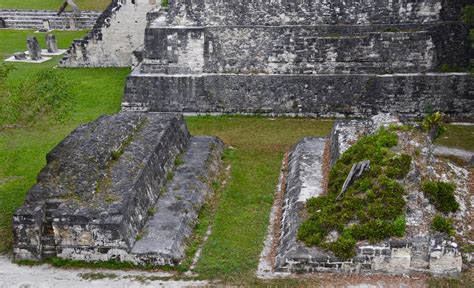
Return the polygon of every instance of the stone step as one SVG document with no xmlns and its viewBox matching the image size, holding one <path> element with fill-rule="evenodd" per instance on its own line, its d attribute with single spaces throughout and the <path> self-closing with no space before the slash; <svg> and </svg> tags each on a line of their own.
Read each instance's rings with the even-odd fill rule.
<svg viewBox="0 0 474 288">
<path fill-rule="evenodd" d="M 315 74 L 311 75 L 287 74 L 197 74 L 179 75 L 157 74 L 140 74 L 138 66 L 127 79 L 122 106 L 125 111 L 179 112 L 186 113 L 251 113 L 285 115 L 307 115 L 325 117 L 339 117 L 344 116 L 363 117 L 382 112 L 395 112 L 410 118 L 424 116 L 427 104 L 433 109 L 448 113 L 451 117 L 460 119 L 464 117 L 469 118 L 474 110 L 474 99 L 472 95 L 474 88 L 474 82 L 468 73 L 413 73 L 378 75 L 372 74 Z"/>
<path fill-rule="evenodd" d="M 177 265 L 185 255 L 186 241 L 192 234 L 200 209 L 212 192 L 212 182 L 217 176 L 224 146 L 221 140 L 214 137 L 192 137 L 187 150 L 182 157 L 182 163 L 176 167 L 173 180 L 167 184 L 164 194 L 160 197 L 153 210 L 154 214 L 147 222 L 141 239 L 136 242 L 131 252 L 139 259 L 148 259 L 155 265 Z"/>
<path fill-rule="evenodd" d="M 51 29 L 69 29 L 70 18 L 75 18 L 76 29 L 91 29 L 94 25 L 101 14 L 100 12 L 87 11 L 83 11 L 79 17 L 74 16 L 71 12 L 62 14 L 61 16 L 57 16 L 56 12 L 52 11 L 34 11 L 4 10 L 0 10 L 0 17 L 5 21 L 7 28 L 18 29 L 39 29 L 43 28 L 43 19 L 48 19 L 50 22 Z"/>
</svg>

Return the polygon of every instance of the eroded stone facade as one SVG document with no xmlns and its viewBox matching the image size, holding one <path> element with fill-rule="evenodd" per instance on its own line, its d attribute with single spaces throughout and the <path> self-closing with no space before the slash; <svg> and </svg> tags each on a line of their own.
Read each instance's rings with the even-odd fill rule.
<svg viewBox="0 0 474 288">
<path fill-rule="evenodd" d="M 377 1 L 373 2 L 277 1 L 170 1 L 169 8 L 153 13 L 146 30 L 141 63 L 127 79 L 123 107 L 127 110 L 166 111 L 200 113 L 249 113 L 294 114 L 325 116 L 366 116 L 382 112 L 397 112 L 414 118 L 425 112 L 427 105 L 458 118 L 473 117 L 472 77 L 464 73 L 437 73 L 440 66 L 461 67 L 467 66 L 473 52 L 469 44 L 467 27 L 459 21 L 461 6 L 458 2 L 429 1 L 409 2 Z"/>
</svg>

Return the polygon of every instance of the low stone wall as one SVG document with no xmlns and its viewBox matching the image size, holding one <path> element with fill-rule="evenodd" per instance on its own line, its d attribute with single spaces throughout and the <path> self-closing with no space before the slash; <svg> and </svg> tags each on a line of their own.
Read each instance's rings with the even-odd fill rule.
<svg viewBox="0 0 474 288">
<path fill-rule="evenodd" d="M 304 115 L 325 117 L 356 116 L 369 116 L 382 112 L 395 112 L 408 117 L 418 117 L 423 116 L 427 108 L 444 112 L 452 118 L 471 118 L 474 110 L 474 99 L 471 94 L 474 89 L 474 82 L 469 74 L 458 73 L 440 74 L 429 73 L 425 74 L 359 75 L 271 75 L 259 74 L 253 75 L 213 74 L 197 76 L 187 75 L 140 74 L 138 66 L 128 78 L 122 105 L 125 110 L 135 110 L 159 112 L 212 113 L 248 113 Z"/>
<path fill-rule="evenodd" d="M 147 24 L 146 14 L 156 7 L 156 1 L 137 1 L 133 2 L 130 0 L 122 1 L 114 0 L 98 19 L 90 33 L 83 39 L 74 41 L 58 65 L 61 67 L 123 67 L 132 66 L 133 52 L 144 43 L 144 30 Z"/>
<path fill-rule="evenodd" d="M 172 114 L 121 113 L 114 116 L 102 117 L 92 123 L 78 128 L 55 148 L 47 157 L 47 165 L 38 176 L 38 183 L 29 191 L 24 205 L 16 211 L 13 220 L 15 259 L 40 259 L 60 255 L 69 249 L 76 251 L 88 251 L 97 249 L 105 253 L 116 250 L 128 251 L 133 245 L 139 232 L 143 227 L 149 211 L 160 196 L 160 189 L 165 185 L 167 176 L 174 165 L 174 158 L 186 148 L 190 137 L 183 118 Z"/>
<path fill-rule="evenodd" d="M 91 11 L 82 11 L 81 16 L 77 17 L 71 12 L 64 12 L 61 16 L 57 16 L 57 11 L 39 10 L 0 10 L 0 17 L 5 21 L 6 27 L 0 27 L 0 28 L 17 29 L 33 29 L 38 30 L 44 28 L 43 24 L 43 20 L 47 19 L 49 21 L 51 29 L 64 30 L 78 30 L 91 29 L 99 16 L 101 15 L 101 12 Z"/>
<path fill-rule="evenodd" d="M 281 227 L 281 233 L 274 268 L 276 272 L 310 273 L 315 272 L 368 273 L 376 272 L 380 273 L 401 274 L 416 272 L 429 272 L 435 274 L 453 275 L 461 272 L 462 260 L 457 244 L 446 239 L 442 234 L 430 234 L 422 236 L 411 236 L 404 239 L 388 239 L 375 245 L 363 242 L 357 244 L 356 257 L 346 260 L 342 260 L 336 257 L 331 253 L 317 247 L 307 247 L 301 242 L 297 240 L 297 232 L 302 222 L 306 202 L 308 198 L 320 196 L 323 190 L 322 163 L 325 139 L 316 138 L 306 138 L 293 147 L 289 160 L 289 167 L 286 182 L 286 188 Z M 342 141 L 337 142 L 340 151 L 344 151 L 350 139 L 333 134 Z M 381 122 L 374 120 L 371 124 L 390 123 L 390 119 L 386 119 Z M 367 126 L 364 131 L 368 131 L 373 128 Z M 341 132 L 345 130 L 340 128 L 336 130 Z M 349 125 L 352 129 L 357 126 Z"/>
<path fill-rule="evenodd" d="M 212 0 L 170 0 L 170 7 L 171 13 L 168 21 L 174 25 L 278 25 L 282 24 L 299 25 L 334 24 L 404 23 L 411 22 L 423 23 L 458 17 L 461 7 L 455 1 L 428 0 L 416 1 L 391 1 L 387 0 L 367 1 L 348 1 L 338 0 L 334 1 L 310 0 L 291 1 L 281 0 L 255 0 L 251 1 L 225 0 L 218 1 Z"/>
</svg>

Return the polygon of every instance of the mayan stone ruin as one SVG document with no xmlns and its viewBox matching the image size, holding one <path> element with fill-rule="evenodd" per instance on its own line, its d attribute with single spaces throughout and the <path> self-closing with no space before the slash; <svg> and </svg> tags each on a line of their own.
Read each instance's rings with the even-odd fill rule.
<svg viewBox="0 0 474 288">
<path fill-rule="evenodd" d="M 212 192 L 210 185 L 218 173 L 223 145 L 221 141 L 212 137 L 191 137 L 181 116 L 166 114 L 121 113 L 114 116 L 103 117 L 92 123 L 78 128 L 47 155 L 47 164 L 38 177 L 38 182 L 30 191 L 24 206 L 17 211 L 14 217 L 15 259 L 45 259 L 53 257 L 90 261 L 105 261 L 110 260 L 127 261 L 139 264 L 176 265 L 184 256 L 184 243 L 192 233 L 193 224 L 202 205 Z"/>
<path fill-rule="evenodd" d="M 419 188 L 420 180 L 430 173 L 439 177 L 442 173 L 457 185 L 456 198 L 463 206 L 453 216 L 456 220 L 456 228 L 459 237 L 469 241 L 469 236 L 472 230 L 472 220 L 474 207 L 468 202 L 472 201 L 465 177 L 468 171 L 451 163 L 447 164 L 433 155 L 433 145 L 423 137 L 418 139 L 409 133 L 397 132 L 399 140 L 398 153 L 420 148 L 421 154 L 410 162 L 410 170 L 405 179 L 400 182 L 407 190 L 405 217 L 407 227 L 404 237 L 391 237 L 377 243 L 362 240 L 356 244 L 356 254 L 349 259 L 343 259 L 319 247 L 308 246 L 298 240 L 298 231 L 304 219 L 305 205 L 309 199 L 327 194 L 324 178 L 325 161 L 328 168 L 332 168 L 341 155 L 351 147 L 362 136 L 376 133 L 380 127 L 389 127 L 389 125 L 402 125 L 397 118 L 389 115 L 380 115 L 367 120 L 338 121 L 335 125 L 330 138 L 306 138 L 292 148 L 288 162 L 288 170 L 281 225 L 281 233 L 275 261 L 275 270 L 281 272 L 331 272 L 360 273 L 381 272 L 399 274 L 414 272 L 430 272 L 434 274 L 447 274 L 455 275 L 461 272 L 463 265 L 463 259 L 458 245 L 451 237 L 430 231 L 429 224 L 436 212 Z M 423 171 L 426 164 L 431 162 L 436 171 Z M 344 196 L 336 198 L 341 203 Z M 465 255 L 471 261 L 473 256 Z M 359 217 L 354 215 L 354 220 Z"/>
<path fill-rule="evenodd" d="M 142 53 L 144 61 L 128 76 L 123 105 L 124 110 L 163 112 L 216 113 L 256 113 L 327 116 L 367 116 L 382 112 L 394 112 L 413 117 L 421 115 L 427 105 L 456 117 L 468 117 L 473 109 L 472 93 L 473 83 L 466 73 L 435 73 L 440 65 L 465 65 L 471 59 L 467 28 L 462 23 L 450 21 L 459 18 L 460 6 L 453 1 L 418 1 L 414 3 L 407 1 L 346 2 L 340 1 L 218 1 L 208 0 L 186 1 L 175 0 L 169 2 L 169 7 L 151 15 L 145 34 L 145 42 Z"/>
<path fill-rule="evenodd" d="M 216 185 L 237 180 L 221 177 L 233 169 L 224 157 L 228 151 L 241 149 L 230 146 L 226 136 L 194 136 L 189 132 L 185 116 L 242 115 L 321 117 L 333 131 L 318 137 L 308 135 L 289 146 L 281 167 L 279 187 L 269 202 L 274 201 L 267 233 L 263 247 L 257 276 L 275 278 L 304 273 L 320 273 L 412 275 L 416 273 L 455 276 L 474 265 L 474 253 L 460 250 L 462 244 L 474 245 L 474 198 L 469 181 L 474 155 L 471 151 L 436 146 L 434 133 L 440 132 L 441 120 L 432 120 L 426 128 L 419 120 L 428 115 L 439 115 L 454 121 L 472 121 L 474 109 L 474 80 L 469 72 L 443 72 L 442 67 L 467 67 L 474 57 L 467 26 L 459 20 L 462 12 L 461 2 L 438 0 L 311 1 L 307 0 L 170 0 L 165 8 L 153 1 L 114 0 L 98 18 L 90 32 L 82 39 L 74 41 L 57 65 L 62 68 L 132 67 L 125 82 L 120 112 L 77 127 L 46 156 L 46 165 L 37 176 L 37 182 L 28 192 L 24 203 L 13 215 L 13 259 L 20 261 L 76 260 L 80 262 L 120 262 L 148 268 L 177 268 L 185 260 L 200 214 L 217 193 Z M 28 37 L 28 48 L 31 59 L 41 59 L 41 49 L 36 37 Z M 47 34 L 45 38 L 48 52 L 58 52 L 56 36 Z M 451 229 L 435 230 L 432 223 L 438 220 Z M 448 161 L 450 157 L 457 157 L 471 166 Z M 23 59 L 27 55 L 18 53 L 13 56 Z M 202 252 L 194 252 L 195 261 Z"/>
</svg>

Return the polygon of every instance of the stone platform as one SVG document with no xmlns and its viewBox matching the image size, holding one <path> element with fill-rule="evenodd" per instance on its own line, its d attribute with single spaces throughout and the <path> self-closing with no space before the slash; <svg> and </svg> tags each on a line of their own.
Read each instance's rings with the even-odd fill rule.
<svg viewBox="0 0 474 288">
<path fill-rule="evenodd" d="M 367 75 L 323 74 L 315 75 L 217 74 L 189 75 L 143 74 L 135 70 L 127 80 L 122 106 L 127 111 L 152 111 L 194 113 L 250 113 L 274 115 L 291 115 L 332 117 L 351 116 L 362 117 L 380 112 L 396 112 L 409 117 L 423 116 L 427 108 L 443 111 L 453 118 L 471 118 L 474 110 L 474 82 L 471 75 L 463 73 L 446 73 Z"/>
<path fill-rule="evenodd" d="M 144 232 L 148 219 L 154 219 L 160 215 L 159 210 L 153 218 L 154 207 L 163 208 L 166 203 L 174 207 L 176 221 L 181 221 L 182 229 L 175 232 L 178 240 L 169 247 L 163 244 L 162 248 L 170 252 L 185 249 L 185 241 L 194 228 L 193 224 L 206 196 L 212 192 L 208 182 L 213 182 L 223 144 L 215 138 L 191 138 L 182 117 L 174 114 L 163 114 L 121 113 L 114 116 L 105 116 L 92 123 L 79 127 L 47 155 L 47 165 L 38 176 L 38 182 L 29 192 L 24 206 L 17 210 L 13 219 L 15 259 L 39 260 L 54 257 L 89 261 L 106 260 L 129 261 L 138 264 L 150 263 L 155 264 L 164 263 L 156 255 L 150 260 L 146 254 L 138 257 L 132 253 L 132 249 Z M 185 152 L 182 165 L 176 169 L 177 181 L 186 179 L 180 193 L 186 196 L 181 202 L 163 192 L 170 179 L 179 155 Z M 155 227 L 150 233 L 162 233 Z M 175 262 L 180 260 L 173 254 Z"/>
<path fill-rule="evenodd" d="M 252 113 L 273 115 L 342 116 L 369 116 L 382 112 L 396 112 L 409 117 L 419 117 L 428 109 L 443 111 L 454 119 L 471 118 L 474 105 L 472 76 L 466 73 L 438 73 L 441 67 L 466 67 L 473 54 L 468 37 L 468 28 L 459 19 L 461 11 L 460 3 L 437 0 L 412 3 L 383 0 L 376 3 L 333 1 L 304 1 L 296 3 L 261 0 L 251 2 L 198 0 L 190 1 L 170 1 L 169 7 L 150 14 L 143 48 L 139 51 L 141 62 L 127 79 L 123 104 L 124 110 L 164 112 L 205 113 Z"/>
<path fill-rule="evenodd" d="M 280 235 L 276 249 L 273 270 L 277 273 L 302 273 L 325 272 L 352 273 L 378 273 L 405 274 L 421 272 L 446 275 L 455 275 L 460 273 L 463 266 L 463 261 L 458 245 L 451 237 L 430 231 L 429 226 L 423 223 L 433 211 L 429 204 L 419 204 L 425 202 L 422 194 L 413 186 L 408 192 L 406 213 L 407 231 L 404 238 L 390 238 L 375 244 L 364 241 L 358 242 L 356 246 L 356 257 L 345 260 L 335 257 L 333 253 L 318 247 L 309 247 L 297 239 L 298 230 L 305 214 L 305 203 L 308 198 L 321 196 L 324 192 L 324 176 L 323 167 L 334 162 L 356 141 L 364 135 L 375 132 L 379 127 L 400 123 L 398 119 L 387 116 L 379 115 L 371 119 L 363 120 L 342 121 L 337 122 L 329 139 L 315 138 L 305 138 L 293 147 L 288 159 L 288 171 L 286 175 L 286 185 L 281 218 L 276 220 L 273 225 L 281 225 Z M 465 185 L 457 181 L 458 185 L 457 199 L 469 198 L 468 193 L 462 192 Z M 473 209 L 468 207 L 463 211 L 457 211 L 456 216 L 467 217 L 465 213 L 472 213 Z M 325 147 L 331 147 L 327 152 L 329 157 L 325 159 L 324 152 Z M 468 231 L 460 224 L 458 231 L 465 229 L 460 235 Z M 324 165 L 323 160 L 327 159 L 328 163 Z M 328 140 L 331 145 L 325 145 Z M 419 213 L 425 214 L 420 218 Z"/>
</svg>

